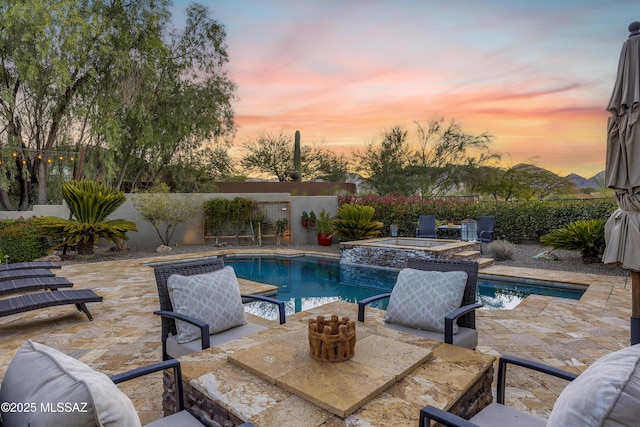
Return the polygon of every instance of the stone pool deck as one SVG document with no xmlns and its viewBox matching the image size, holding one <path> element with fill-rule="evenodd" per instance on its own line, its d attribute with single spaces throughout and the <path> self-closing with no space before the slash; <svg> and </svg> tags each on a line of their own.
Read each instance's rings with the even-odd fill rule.
<svg viewBox="0 0 640 427">
<path fill-rule="evenodd" d="M 193 254 L 159 256 L 151 258 L 111 261 L 86 264 L 65 265 L 57 274 L 73 281 L 75 288 L 90 288 L 104 297 L 104 302 L 87 304 L 95 320 L 91 322 L 71 305 L 43 309 L 1 318 L 0 325 L 0 378 L 4 376 L 8 364 L 18 347 L 28 338 L 60 350 L 109 375 L 160 360 L 160 319 L 152 313 L 159 307 L 153 271 L 148 263 L 242 252 L 218 250 Z M 483 268 L 482 273 L 588 285 L 589 289 L 579 301 L 539 296 L 531 296 L 513 310 L 478 311 L 479 346 L 477 350 L 492 355 L 511 354 L 536 360 L 579 373 L 601 356 L 629 345 L 629 319 L 631 308 L 631 281 L 621 277 L 497 266 Z M 532 375 L 515 367 L 508 376 L 507 402 L 516 408 L 525 409 L 540 417 L 547 417 L 557 394 L 566 383 L 540 375 Z M 162 416 L 162 387 L 160 374 L 122 384 L 123 391 L 131 397 L 144 424 Z M 264 292 L 267 288 L 255 283 L 242 281 L 243 292 Z M 245 252 L 275 253 L 273 248 L 258 250 L 253 248 Z M 280 253 L 300 253 L 293 250 L 276 250 Z M 265 325 L 278 323 L 264 320 Z"/>
</svg>

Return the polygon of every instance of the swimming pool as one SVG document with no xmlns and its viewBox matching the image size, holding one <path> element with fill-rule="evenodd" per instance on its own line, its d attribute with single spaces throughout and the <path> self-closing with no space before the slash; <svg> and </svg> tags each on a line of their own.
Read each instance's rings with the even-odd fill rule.
<svg viewBox="0 0 640 427">
<path fill-rule="evenodd" d="M 338 300 L 353 302 L 375 295 L 392 291 L 399 270 L 389 268 L 339 263 L 338 260 L 304 256 L 289 257 L 277 256 L 226 256 L 224 264 L 233 266 L 237 277 L 267 284 L 278 286 L 277 298 L 285 301 L 288 314 L 305 310 L 327 303 Z M 515 307 L 530 294 L 535 294 L 575 299 L 579 299 L 584 291 L 580 289 L 569 289 L 541 286 L 537 284 L 517 283 L 496 280 L 478 279 L 478 300 L 484 305 L 484 309 L 509 309 Z M 271 316 L 264 310 L 271 310 L 262 303 L 248 303 L 249 311 L 267 317 Z M 375 307 L 386 309 L 387 299 L 371 304 Z"/>
</svg>

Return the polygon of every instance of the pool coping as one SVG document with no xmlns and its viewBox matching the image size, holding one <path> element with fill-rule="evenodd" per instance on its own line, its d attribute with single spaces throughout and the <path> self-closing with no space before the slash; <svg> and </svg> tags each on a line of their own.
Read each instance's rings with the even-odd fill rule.
<svg viewBox="0 0 640 427">
<path fill-rule="evenodd" d="M 609 301 L 615 288 L 631 289 L 631 282 L 629 277 L 600 275 L 589 273 L 582 273 L 559 270 L 538 269 L 497 265 L 481 267 L 481 274 L 502 277 L 506 279 L 518 278 L 548 282 L 563 283 L 569 285 L 587 286 L 587 288 L 580 300 L 560 299 L 577 303 L 583 303 L 604 308 Z M 153 263 L 181 260 L 185 261 L 214 256 L 226 256 L 231 255 L 246 256 L 251 255 L 305 256 L 314 256 L 340 260 L 340 255 L 325 252 L 283 248 L 273 248 L 265 249 L 252 247 L 250 248 L 243 248 L 223 249 L 175 255 L 167 254 L 156 257 L 144 258 L 144 264 L 149 266 Z M 536 296 L 550 299 L 559 297 Z"/>
</svg>

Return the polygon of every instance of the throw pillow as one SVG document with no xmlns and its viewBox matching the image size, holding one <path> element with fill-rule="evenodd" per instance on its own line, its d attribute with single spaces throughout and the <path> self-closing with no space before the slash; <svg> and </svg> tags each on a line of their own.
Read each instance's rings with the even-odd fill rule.
<svg viewBox="0 0 640 427">
<path fill-rule="evenodd" d="M 210 334 L 214 334 L 247 323 L 239 287 L 235 273 L 231 266 L 227 266 L 219 270 L 209 273 L 186 276 L 175 274 L 169 277 L 167 283 L 170 298 L 175 312 L 181 313 L 205 322 L 209 324 Z M 177 321 L 176 327 L 178 333 L 177 342 L 183 344 L 200 338 L 200 329 L 185 322 Z"/>
<path fill-rule="evenodd" d="M 43 426 L 47 427 L 94 426 L 141 426 L 135 409 L 127 396 L 105 375 L 94 370 L 82 362 L 52 348 L 29 340 L 22 345 L 8 366 L 0 391 L 0 402 L 11 402 L 28 406 L 28 411 L 17 412 L 3 411 L 2 419 L 5 426 Z"/>
<path fill-rule="evenodd" d="M 467 273 L 463 271 L 444 272 L 434 271 L 428 271 L 406 268 L 400 271 L 389 300 L 385 321 L 410 327 L 444 333 L 444 319 L 447 314 L 460 307 L 466 285 Z M 454 334 L 459 330 L 454 321 Z"/>
<path fill-rule="evenodd" d="M 640 343 L 604 356 L 590 366 L 564 389 L 556 401 L 546 426 L 579 426 L 584 427 L 599 426 L 627 426 L 638 425 L 638 419 L 640 412 Z"/>
</svg>

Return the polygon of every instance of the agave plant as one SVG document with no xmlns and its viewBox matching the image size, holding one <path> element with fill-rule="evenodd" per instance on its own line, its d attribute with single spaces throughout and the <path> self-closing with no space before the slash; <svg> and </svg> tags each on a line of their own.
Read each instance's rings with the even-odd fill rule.
<svg viewBox="0 0 640 427">
<path fill-rule="evenodd" d="M 580 251 L 584 263 L 599 263 L 606 244 L 604 235 L 605 221 L 600 219 L 595 220 L 582 220 L 573 222 L 563 228 L 557 229 L 548 234 L 541 237 L 540 240 L 543 246 L 549 246 L 555 249 L 571 250 Z"/>
<path fill-rule="evenodd" d="M 120 247 L 127 238 L 126 231 L 137 231 L 136 223 L 120 219 L 112 220 L 106 220 L 108 216 L 127 200 L 123 192 L 92 181 L 70 181 L 63 184 L 61 188 L 62 195 L 67 204 L 72 215 L 72 219 L 65 219 L 58 217 L 43 217 L 35 218 L 34 222 L 39 235 L 52 238 L 60 241 L 53 249 L 65 245 L 78 245 L 78 253 L 93 253 L 93 246 L 99 239 L 104 238 Z"/>
<path fill-rule="evenodd" d="M 383 226 L 382 222 L 372 220 L 375 210 L 372 206 L 349 204 L 343 204 L 337 211 L 338 218 L 331 221 L 331 225 L 336 236 L 346 241 L 370 239 L 379 235 Z"/>
</svg>

